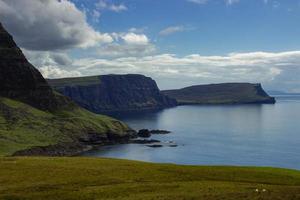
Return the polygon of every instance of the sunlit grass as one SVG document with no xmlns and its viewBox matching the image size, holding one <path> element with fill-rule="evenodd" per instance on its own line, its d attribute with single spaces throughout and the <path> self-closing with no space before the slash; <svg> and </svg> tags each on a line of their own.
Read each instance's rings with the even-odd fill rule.
<svg viewBox="0 0 300 200">
<path fill-rule="evenodd" d="M 84 200 L 95 199 L 188 199 L 258 199 L 270 199 L 295 200 L 300 198 L 300 172 L 292 170 L 265 168 L 236 167 L 181 166 L 166 164 L 152 164 L 132 161 L 109 159 L 83 158 L 0 158 L 0 199 L 80 199 Z"/>
</svg>

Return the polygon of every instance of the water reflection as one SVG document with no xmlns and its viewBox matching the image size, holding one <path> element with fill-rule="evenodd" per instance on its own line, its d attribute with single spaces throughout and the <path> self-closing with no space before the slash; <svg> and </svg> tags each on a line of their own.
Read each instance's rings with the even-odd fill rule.
<svg viewBox="0 0 300 200">
<path fill-rule="evenodd" d="M 153 148 L 138 144 L 120 145 L 102 148 L 98 151 L 85 154 L 89 156 L 110 157 L 157 162 L 164 162 L 184 164 L 225 165 L 250 165 L 284 167 L 300 169 L 300 125 L 298 122 L 300 110 L 300 97 L 289 99 L 281 97 L 276 105 L 246 105 L 224 106 L 181 106 L 152 113 L 140 114 L 131 114 L 117 116 L 122 120 L 128 123 L 132 128 L 137 129 L 147 128 L 150 129 L 165 129 L 173 132 L 168 135 L 156 135 L 152 138 L 164 141 L 175 141 L 179 146 L 175 148 L 168 147 L 158 148 Z"/>
</svg>

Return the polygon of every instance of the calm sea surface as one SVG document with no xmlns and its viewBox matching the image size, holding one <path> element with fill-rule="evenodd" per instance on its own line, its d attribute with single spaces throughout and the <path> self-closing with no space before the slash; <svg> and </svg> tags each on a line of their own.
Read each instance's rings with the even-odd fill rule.
<svg viewBox="0 0 300 200">
<path fill-rule="evenodd" d="M 166 145 L 160 148 L 153 148 L 140 144 L 130 144 L 110 146 L 104 147 L 99 150 L 91 152 L 85 154 L 85 156 L 108 157 L 137 160 L 153 162 L 200 165 L 231 165 L 254 166 L 268 166 L 300 169 L 300 96 L 277 96 L 277 104 L 273 105 L 234 105 L 230 106 L 226 105 L 214 106 L 181 106 L 153 113 L 121 116 L 118 118 L 129 124 L 132 128 L 137 129 L 147 128 L 150 129 L 163 129 L 173 131 L 168 135 L 155 135 L 151 138 L 167 142 L 172 141 L 178 145 L 177 147 L 170 147 Z"/>
</svg>

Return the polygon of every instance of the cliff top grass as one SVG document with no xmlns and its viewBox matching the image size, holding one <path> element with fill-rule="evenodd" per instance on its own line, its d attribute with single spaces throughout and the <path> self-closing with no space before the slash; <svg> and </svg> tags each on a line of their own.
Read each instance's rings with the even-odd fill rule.
<svg viewBox="0 0 300 200">
<path fill-rule="evenodd" d="M 75 107 L 68 109 L 67 108 L 61 109 L 55 112 L 49 112 L 40 110 L 26 104 L 10 99 L 0 97 L 0 156 L 4 156 L 11 155 L 17 151 L 26 149 L 37 146 L 45 146 L 54 145 L 62 143 L 72 143 L 74 138 L 79 138 L 87 132 L 93 132 L 105 134 L 109 130 L 118 132 L 121 134 L 127 129 L 126 125 L 109 117 L 94 114 L 79 107 Z"/>
<path fill-rule="evenodd" d="M 222 166 L 218 167 L 208 166 L 183 166 L 167 164 L 153 164 L 133 161 L 110 159 L 84 158 L 80 157 L 66 158 L 44 158 L 36 157 L 26 158 L 8 157 L 6 158 L 0 158 L 0 199 L 26 200 L 27 199 L 33 200 L 37 199 L 84 200 L 110 199 L 135 200 L 139 199 L 148 200 L 152 199 L 169 200 L 182 200 L 197 199 L 214 200 L 218 199 L 227 200 L 237 199 L 250 200 L 296 200 L 300 199 L 300 171 L 282 169 L 247 167 L 228 167 Z"/>
<path fill-rule="evenodd" d="M 65 78 L 53 79 L 47 79 L 48 83 L 54 88 L 62 88 L 68 86 L 86 86 L 99 84 L 101 83 L 101 79 L 109 77 L 112 78 L 123 78 L 130 77 L 134 78 L 139 77 L 145 77 L 144 75 L 138 74 L 109 74 L 107 75 L 90 76 L 76 77 Z"/>
<path fill-rule="evenodd" d="M 100 76 L 87 76 L 85 77 L 80 77 L 68 78 L 54 79 L 50 79 L 46 80 L 51 84 L 51 86 L 55 88 L 59 87 L 72 86 L 84 86 L 91 85 L 100 84 Z"/>
</svg>

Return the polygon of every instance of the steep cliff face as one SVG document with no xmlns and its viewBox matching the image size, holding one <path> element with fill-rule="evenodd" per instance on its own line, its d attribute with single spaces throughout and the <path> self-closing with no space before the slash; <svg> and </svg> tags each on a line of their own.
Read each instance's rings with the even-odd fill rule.
<svg viewBox="0 0 300 200">
<path fill-rule="evenodd" d="M 176 90 L 166 90 L 161 92 L 164 94 L 177 100 L 179 104 L 252 104 L 260 104 L 267 103 L 271 104 L 275 103 L 275 99 L 267 94 L 262 88 L 261 84 L 239 83 L 226 83 L 222 84 L 198 85 Z"/>
<path fill-rule="evenodd" d="M 79 107 L 68 98 L 54 91 L 48 84 L 39 71 L 30 64 L 15 43 L 11 35 L 0 25 L 0 156 L 5 155 L 26 155 L 30 154 L 41 155 L 71 155 L 82 151 L 95 145 L 128 140 L 134 133 L 129 129 L 127 125 L 117 120 L 101 115 L 97 115 Z"/>
<path fill-rule="evenodd" d="M 21 51 L 13 40 L 12 36 L 7 32 L 0 23 L 0 89 L 0 96 L 16 99 L 34 106 L 44 110 L 53 110 L 68 103 L 69 104 L 73 104 L 65 98 L 54 94 L 51 88 L 43 77 L 38 70 L 33 67 L 27 60 Z"/>
<path fill-rule="evenodd" d="M 83 107 L 94 112 L 101 113 L 126 112 L 131 111 L 138 111 L 155 110 L 173 106 L 176 106 L 176 100 L 163 95 L 158 88 L 156 82 L 150 78 L 142 75 L 130 74 L 126 75 L 107 75 L 88 77 L 57 79 L 47 80 L 53 88 L 59 92 L 69 97 Z"/>
</svg>

